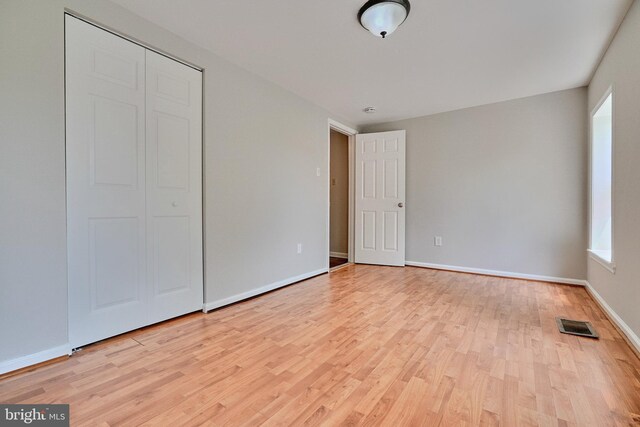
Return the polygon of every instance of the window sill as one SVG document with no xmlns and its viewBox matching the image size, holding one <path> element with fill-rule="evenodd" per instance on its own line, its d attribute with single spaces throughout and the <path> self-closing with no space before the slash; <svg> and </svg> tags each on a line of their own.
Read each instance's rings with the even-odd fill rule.
<svg viewBox="0 0 640 427">
<path fill-rule="evenodd" d="M 613 274 L 615 274 L 616 266 L 614 262 L 613 261 L 609 261 L 604 258 L 600 255 L 599 256 L 598 251 L 590 250 L 588 250 L 589 255 L 591 259 L 592 259 L 601 265 L 606 269 Z"/>
</svg>

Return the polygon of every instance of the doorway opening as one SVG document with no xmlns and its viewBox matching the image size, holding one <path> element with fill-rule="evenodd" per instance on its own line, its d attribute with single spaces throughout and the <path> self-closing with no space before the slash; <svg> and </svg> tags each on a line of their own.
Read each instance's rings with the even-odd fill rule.
<svg viewBox="0 0 640 427">
<path fill-rule="evenodd" d="M 333 268 L 342 265 L 348 262 L 348 255 L 349 250 L 348 245 L 349 238 L 348 231 L 349 170 L 348 157 L 348 136 L 331 128 L 330 133 L 330 238 L 329 268 Z"/>
<path fill-rule="evenodd" d="M 353 196 L 354 170 L 353 166 L 354 142 L 356 131 L 330 120 L 329 125 L 329 199 L 328 266 L 330 270 L 344 266 L 353 261 L 352 239 L 353 227 Z"/>
</svg>

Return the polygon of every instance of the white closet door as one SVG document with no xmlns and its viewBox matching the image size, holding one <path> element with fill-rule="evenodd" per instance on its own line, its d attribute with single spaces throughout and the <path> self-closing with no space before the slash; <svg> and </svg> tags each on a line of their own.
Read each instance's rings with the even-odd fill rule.
<svg viewBox="0 0 640 427">
<path fill-rule="evenodd" d="M 202 215 L 202 98 L 202 76 L 200 72 L 68 15 L 66 19 L 67 187 L 69 306 L 70 343 L 74 348 L 173 317 L 201 309 L 203 302 Z"/>
<path fill-rule="evenodd" d="M 150 314 L 152 323 L 201 309 L 203 304 L 202 211 L 202 73 L 147 49 L 146 54 L 147 177 L 148 277 L 150 285 Z"/>
<path fill-rule="evenodd" d="M 66 16 L 66 91 L 68 255 L 70 342 L 74 348 L 145 325 L 147 319 L 145 199 L 145 49 L 75 18 Z"/>
</svg>

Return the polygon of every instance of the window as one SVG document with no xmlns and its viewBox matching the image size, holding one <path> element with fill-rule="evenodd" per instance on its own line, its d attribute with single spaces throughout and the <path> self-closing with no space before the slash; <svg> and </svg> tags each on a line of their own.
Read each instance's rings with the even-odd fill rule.
<svg viewBox="0 0 640 427">
<path fill-rule="evenodd" d="M 612 108 L 613 93 L 609 90 L 609 93 L 593 112 L 591 122 L 591 203 L 590 234 L 590 252 L 595 259 L 613 272 L 612 233 L 612 179 L 613 175 L 612 148 L 613 141 Z"/>
</svg>

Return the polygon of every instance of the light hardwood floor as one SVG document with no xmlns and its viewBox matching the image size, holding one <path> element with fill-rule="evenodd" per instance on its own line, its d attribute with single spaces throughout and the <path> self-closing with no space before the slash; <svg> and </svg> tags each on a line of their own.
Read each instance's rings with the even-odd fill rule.
<svg viewBox="0 0 640 427">
<path fill-rule="evenodd" d="M 334 425 L 562 425 L 596 426 L 640 425 L 640 362 L 583 288 L 407 267 L 401 268 L 352 265 L 325 275 L 207 314 L 193 314 L 89 346 L 68 360 L 0 380 L 0 403 L 70 403 L 72 425 L 258 425 L 311 424 Z M 602 338 L 595 340 L 560 334 L 554 320 L 557 315 L 592 321 Z"/>
</svg>

